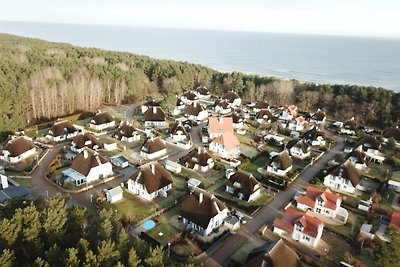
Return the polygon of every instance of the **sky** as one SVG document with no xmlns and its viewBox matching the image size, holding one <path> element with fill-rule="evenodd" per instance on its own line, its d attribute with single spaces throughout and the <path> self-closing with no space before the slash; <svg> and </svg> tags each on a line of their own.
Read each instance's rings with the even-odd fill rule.
<svg viewBox="0 0 400 267">
<path fill-rule="evenodd" d="M 296 33 L 361 36 L 388 37 L 400 38 L 400 0 L 229 0 L 205 0 L 199 1 L 181 0 L 36 0 L 1 0 L 0 7 L 0 21 L 22 21 L 84 24 L 153 27 L 241 31 Z"/>
</svg>

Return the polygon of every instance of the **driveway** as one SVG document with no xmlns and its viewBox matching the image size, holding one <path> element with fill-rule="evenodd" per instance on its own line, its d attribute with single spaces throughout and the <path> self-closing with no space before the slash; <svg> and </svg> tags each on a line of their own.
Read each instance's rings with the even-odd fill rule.
<svg viewBox="0 0 400 267">
<path fill-rule="evenodd" d="M 203 126 L 206 126 L 206 124 L 200 124 L 200 125 L 193 127 L 190 133 L 192 140 L 195 145 L 199 147 L 204 147 L 204 143 L 203 145 L 200 135 Z"/>
<path fill-rule="evenodd" d="M 304 170 L 302 173 L 290 187 L 284 191 L 282 191 L 276 195 L 274 201 L 261 209 L 253 216 L 253 220 L 249 221 L 246 225 L 242 226 L 242 230 L 238 232 L 238 234 L 229 236 L 216 250 L 212 252 L 204 262 L 204 266 L 220 266 L 227 262 L 233 254 L 247 242 L 259 239 L 256 233 L 259 228 L 264 225 L 270 223 L 281 213 L 280 211 L 288 202 L 292 200 L 297 190 L 307 184 L 324 168 L 325 164 L 343 150 L 344 146 L 344 138 L 340 137 L 337 137 L 337 143 L 335 147 L 326 153 L 313 165 Z"/>
</svg>

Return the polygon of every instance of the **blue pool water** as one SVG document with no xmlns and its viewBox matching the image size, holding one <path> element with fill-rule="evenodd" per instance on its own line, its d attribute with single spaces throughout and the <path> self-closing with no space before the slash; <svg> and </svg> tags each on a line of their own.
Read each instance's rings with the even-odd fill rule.
<svg viewBox="0 0 400 267">
<path fill-rule="evenodd" d="M 156 224 L 155 223 L 153 220 L 149 220 L 145 222 L 144 223 L 143 225 L 146 230 L 149 230 L 155 227 Z"/>
</svg>

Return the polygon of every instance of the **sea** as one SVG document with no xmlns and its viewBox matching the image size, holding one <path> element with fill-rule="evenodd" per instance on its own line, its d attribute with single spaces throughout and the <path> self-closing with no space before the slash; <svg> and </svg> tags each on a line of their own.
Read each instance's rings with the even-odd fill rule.
<svg viewBox="0 0 400 267">
<path fill-rule="evenodd" d="M 400 92 L 400 39 L 319 35 L 282 34 L 274 33 L 244 32 L 153 28 L 93 25 L 62 24 L 22 22 L 0 22 L 0 32 L 58 42 L 64 42 L 83 47 L 94 47 L 117 51 L 126 51 L 156 58 L 190 62 L 204 65 L 223 72 L 229 72 L 236 71 L 251 74 L 291 79 L 307 82 L 337 84 L 350 84 L 382 87 Z"/>
</svg>

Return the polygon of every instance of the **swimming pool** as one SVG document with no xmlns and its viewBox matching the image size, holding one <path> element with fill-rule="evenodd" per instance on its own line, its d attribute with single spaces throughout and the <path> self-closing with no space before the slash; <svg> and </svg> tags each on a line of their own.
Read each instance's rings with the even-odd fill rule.
<svg viewBox="0 0 400 267">
<path fill-rule="evenodd" d="M 155 223 L 153 220 L 146 220 L 148 221 L 144 222 L 143 226 L 145 230 L 149 230 L 155 227 L 156 224 Z"/>
</svg>

